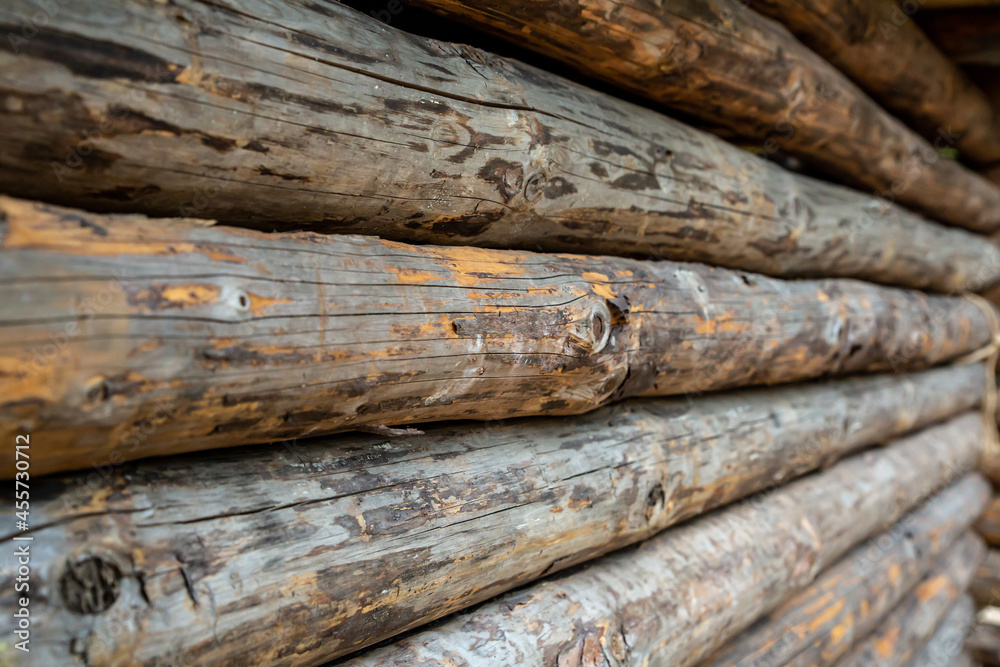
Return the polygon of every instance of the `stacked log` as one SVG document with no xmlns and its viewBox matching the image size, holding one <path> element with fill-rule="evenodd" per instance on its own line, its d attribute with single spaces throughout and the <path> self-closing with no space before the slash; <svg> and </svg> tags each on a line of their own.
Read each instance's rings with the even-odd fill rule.
<svg viewBox="0 0 1000 667">
<path fill-rule="evenodd" d="M 411 0 L 413 4 L 437 9 L 561 61 L 585 73 L 705 121 L 723 133 L 761 142 L 769 154 L 781 149 L 798 156 L 843 181 L 911 207 L 939 220 L 985 233 L 998 230 L 1000 188 L 951 160 L 940 159 L 936 149 L 874 103 L 833 66 L 802 45 L 783 27 L 750 10 L 741 0 L 679 0 L 666 7 L 652 0 L 589 3 L 578 0 L 489 0 L 481 3 L 464 0 Z"/>
<path fill-rule="evenodd" d="M 1 202 L 7 220 L 0 246 L 0 280 L 18 287 L 23 298 L 0 302 L 0 428 L 5 437 L 28 431 L 47 442 L 31 464 L 37 474 L 120 462 L 131 458 L 261 442 L 352 428 L 467 418 L 485 420 L 522 416 L 579 414 L 626 396 L 688 394 L 739 386 L 797 381 L 843 373 L 924 368 L 980 349 L 991 340 L 988 316 L 976 302 L 839 280 L 789 282 L 699 265 L 452 247 L 410 246 L 369 237 L 268 234 L 130 216 L 102 216 L 9 200 Z M 0 473 L 12 477 L 14 460 L 4 460 Z"/>
<path fill-rule="evenodd" d="M 406 35 L 338 4 L 280 2 L 281 22 L 270 21 L 267 3 L 143 3 L 108 0 L 80 0 L 66 4 L 13 53 L 0 49 L 0 179 L 14 194 L 86 209 L 207 218 L 265 229 L 297 229 L 370 234 L 410 242 L 640 256 L 695 261 L 783 276 L 846 276 L 942 291 L 977 289 L 1000 278 L 997 250 L 955 230 L 942 229 L 890 204 L 898 187 L 878 198 L 795 175 L 647 109 L 581 87 L 544 71 L 474 49 Z M 927 147 L 913 138 L 882 127 L 867 100 L 856 111 L 841 113 L 839 97 L 821 114 L 805 113 L 794 119 L 795 139 L 817 155 L 843 145 L 837 160 L 844 169 L 884 165 L 877 192 L 891 188 L 899 163 Z M 938 161 L 904 192 L 921 194 L 931 215 L 980 232 L 1000 228 L 1000 194 L 948 162 Z M 751 82 L 765 101 L 756 134 L 779 128 L 768 141 L 782 142 L 795 73 L 778 57 L 783 93 L 765 72 Z M 720 88 L 721 106 L 709 99 L 712 110 L 731 108 L 753 91 L 743 82 L 738 96 Z M 870 120 L 852 139 L 831 132 L 839 122 Z M 786 56 L 792 52 L 768 22 L 756 20 L 762 38 L 773 35 Z M 13 22 L 34 10 L 25 6 L 10 8 Z"/>
<path fill-rule="evenodd" d="M 321 663 L 653 535 L 667 527 L 825 465 L 857 449 L 948 418 L 976 405 L 982 392 L 981 366 L 944 368 L 911 375 L 848 379 L 810 387 L 780 388 L 687 400 L 634 400 L 571 419 L 524 420 L 481 426 L 434 427 L 424 434 L 386 441 L 374 436 L 345 436 L 133 464 L 102 478 L 89 474 L 52 478 L 43 503 L 36 506 L 35 561 L 46 600 L 44 644 L 53 665 L 69 662 L 68 647 L 84 646 L 92 661 L 114 663 L 114 648 L 131 651 L 138 663 L 169 655 L 180 664 L 219 664 L 249 653 L 268 663 Z M 971 465 L 975 449 L 976 417 L 966 416 L 913 437 L 897 454 L 868 457 L 849 468 L 872 463 L 892 471 L 903 451 L 914 451 L 934 471 L 911 494 L 945 482 Z M 928 515 L 943 533 L 978 514 L 981 480 L 955 488 L 931 506 L 942 508 Z M 108 610 L 81 615 L 78 601 L 60 592 L 70 571 L 85 591 L 101 587 L 91 576 L 97 571 L 114 572 L 115 603 Z M 944 446 L 952 436 L 958 439 L 953 460 Z M 274 565 L 257 573 L 261 561 Z"/>
<path fill-rule="evenodd" d="M 921 650 L 919 654 L 908 663 L 908 667 L 972 667 L 973 663 L 971 656 L 964 648 L 965 640 L 975 622 L 975 604 L 969 596 L 963 596 L 956 604 L 937 628 L 929 641 Z"/>
</svg>

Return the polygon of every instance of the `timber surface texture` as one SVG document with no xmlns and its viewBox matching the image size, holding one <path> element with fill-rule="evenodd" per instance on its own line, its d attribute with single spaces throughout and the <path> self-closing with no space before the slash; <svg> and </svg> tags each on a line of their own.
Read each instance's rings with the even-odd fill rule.
<svg viewBox="0 0 1000 667">
<path fill-rule="evenodd" d="M 11 193 L 86 209 L 211 218 L 236 225 L 365 234 L 415 242 L 638 256 L 697 261 L 783 276 L 845 276 L 942 291 L 977 289 L 1000 278 L 1000 251 L 967 233 L 933 224 L 872 196 L 798 176 L 654 112 L 587 89 L 531 67 L 467 47 L 406 35 L 336 3 L 232 2 L 79 0 L 69 3 L 14 54 L 0 41 L 0 175 Z M 939 201 L 973 203 L 982 197 L 957 188 Z M 0 9 L 0 22 L 17 23 L 31 7 Z M 1000 221 L 965 216 L 973 229 L 993 229 Z M 918 187 L 934 198 L 937 189 L 921 182 Z"/>
</svg>

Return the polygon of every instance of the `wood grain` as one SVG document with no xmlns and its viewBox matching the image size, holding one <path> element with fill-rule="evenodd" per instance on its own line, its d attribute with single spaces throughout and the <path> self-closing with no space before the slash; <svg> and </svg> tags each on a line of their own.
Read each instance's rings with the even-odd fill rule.
<svg viewBox="0 0 1000 667">
<path fill-rule="evenodd" d="M 975 483 L 951 488 L 905 516 L 887 530 L 854 549 L 841 560 L 820 575 L 814 582 L 728 643 L 703 664 L 707 667 L 759 667 L 776 666 L 817 667 L 836 664 L 858 639 L 868 636 L 903 598 L 929 571 L 941 555 L 963 536 L 989 497 L 990 486 L 979 478 Z"/>
<path fill-rule="evenodd" d="M 970 415 L 838 464 L 822 472 L 663 533 L 630 550 L 607 556 L 586 568 L 505 595 L 384 648 L 375 649 L 345 664 L 373 666 L 514 664 L 531 665 L 576 664 L 586 659 L 599 662 L 602 652 L 625 664 L 663 664 L 680 667 L 695 664 L 813 579 L 857 543 L 880 530 L 974 464 L 981 434 L 979 418 Z"/>
<path fill-rule="evenodd" d="M 975 290 L 1000 279 L 1000 251 L 973 235 L 939 226 L 870 196 L 789 173 L 725 142 L 648 110 L 581 87 L 546 72 L 460 45 L 440 43 L 399 32 L 338 4 L 297 1 L 139 3 L 134 0 L 78 0 L 67 4 L 14 52 L 8 40 L 0 40 L 0 177 L 7 193 L 94 210 L 213 218 L 235 225 L 370 234 L 411 242 L 637 256 L 711 263 L 780 276 L 841 276 L 941 291 Z M 0 8 L 0 25 L 12 35 L 35 8 L 15 5 Z M 972 201 L 960 188 L 948 192 L 950 201 Z"/>
<path fill-rule="evenodd" d="M 135 664 L 239 664 L 250 654 L 266 665 L 318 664 L 650 536 L 664 528 L 835 461 L 839 456 L 972 408 L 982 397 L 982 367 L 964 366 L 904 375 L 871 377 L 687 399 L 633 399 L 582 416 L 429 427 L 424 435 L 390 439 L 367 435 L 348 435 L 156 460 L 53 479 L 34 491 L 32 508 L 37 632 L 34 645 L 48 664 L 71 664 L 70 646 L 82 647 L 92 664 L 118 664 L 127 650 Z M 101 616 L 78 614 L 60 593 L 60 582 L 71 565 L 95 558 L 122 574 L 114 604 Z M 15 603 L 0 595 L 0 612 Z"/>
<path fill-rule="evenodd" d="M 369 237 L 261 233 L 174 221 L 96 215 L 5 199 L 0 204 L 5 219 L 0 247 L 0 281 L 20 298 L 0 300 L 0 431 L 12 440 L 15 433 L 30 433 L 42 443 L 31 462 L 34 474 L 119 463 L 130 458 L 260 442 L 353 428 L 453 419 L 487 420 L 543 414 L 578 414 L 627 396 L 686 394 L 740 386 L 796 381 L 839 373 L 918 369 L 982 348 L 990 336 L 985 314 L 973 302 L 840 280 L 786 282 L 702 265 L 449 247 L 410 246 Z M 10 477 L 14 460 L 7 459 L 0 471 Z"/>
<path fill-rule="evenodd" d="M 845 2 L 834 0 L 751 0 L 752 8 L 784 24 L 803 43 L 842 71 L 891 113 L 905 121 L 930 141 L 956 148 L 963 159 L 984 165 L 1000 162 L 1000 117 L 986 96 L 958 66 L 935 46 L 911 16 L 916 5 L 908 5 L 909 13 L 894 0 L 869 0 L 865 2 Z M 931 24 L 940 26 L 940 19 L 935 16 Z"/>
<path fill-rule="evenodd" d="M 762 149 L 772 154 L 780 149 L 801 158 L 838 179 L 952 224 L 983 232 L 995 232 L 1000 224 L 1000 188 L 952 160 L 941 158 L 934 147 L 882 109 L 834 67 L 796 40 L 784 27 L 750 10 L 742 0 L 675 0 L 666 5 L 655 0 L 407 0 L 469 22 L 655 102 L 695 116 L 722 134 L 761 142 Z"/>
<path fill-rule="evenodd" d="M 839 664 L 843 667 L 893 667 L 906 665 L 932 637 L 936 628 L 961 599 L 985 551 L 985 546 L 980 537 L 971 532 L 944 555 L 939 563 L 910 594 L 906 596 L 873 634 L 857 644 Z"/>
</svg>

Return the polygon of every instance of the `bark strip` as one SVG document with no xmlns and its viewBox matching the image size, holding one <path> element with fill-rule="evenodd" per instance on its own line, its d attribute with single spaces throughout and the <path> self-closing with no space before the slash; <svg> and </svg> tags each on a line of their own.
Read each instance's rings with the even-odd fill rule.
<svg viewBox="0 0 1000 667">
<path fill-rule="evenodd" d="M 985 551 L 985 546 L 981 538 L 971 532 L 944 555 L 940 562 L 916 588 L 904 598 L 873 634 L 857 644 L 845 658 L 838 664 L 842 667 L 893 667 L 906 665 L 932 637 L 936 628 L 962 598 Z"/>
<path fill-rule="evenodd" d="M 655 0 L 408 0 L 414 4 L 437 9 L 447 16 L 463 19 L 634 93 L 699 118 L 726 134 L 763 142 L 762 149 L 771 154 L 782 148 L 840 179 L 923 212 L 937 219 L 985 233 L 1000 228 L 1000 188 L 952 160 L 941 158 L 934 147 L 881 108 L 834 67 L 795 39 L 784 27 L 748 9 L 742 0 L 675 0 L 666 5 Z"/>
<path fill-rule="evenodd" d="M 636 256 L 695 261 L 783 276 L 841 276 L 941 291 L 975 290 L 1000 278 L 1000 251 L 970 234 L 936 225 L 865 194 L 793 175 L 725 142 L 648 110 L 578 86 L 545 72 L 466 47 L 406 35 L 341 5 L 283 1 L 138 3 L 109 0 L 78 0 L 68 3 L 13 54 L 7 39 L 0 42 L 0 179 L 10 193 L 92 210 L 206 217 L 237 225 L 368 234 L 413 242 Z M 28 22 L 35 9 L 29 5 L 0 9 L 0 27 Z M 947 201 L 971 200 L 957 187 L 948 191 Z"/>
<path fill-rule="evenodd" d="M 869 0 L 865 2 L 844 2 L 836 0 L 751 0 L 752 8 L 784 24 L 796 37 L 847 75 L 890 112 L 907 122 L 937 147 L 955 147 L 962 157 L 979 164 L 1000 163 L 1000 119 L 987 97 L 956 64 L 942 53 L 898 4 L 892 0 Z"/>
<path fill-rule="evenodd" d="M 103 479 L 86 473 L 54 479 L 36 493 L 33 505 L 35 585 L 45 596 L 31 611 L 39 621 L 35 645 L 49 664 L 69 664 L 71 646 L 84 646 L 93 664 L 114 664 L 119 651 L 129 650 L 136 664 L 235 664 L 248 654 L 264 664 L 319 664 L 649 536 L 667 527 L 814 469 L 860 447 L 883 441 L 975 406 L 982 394 L 982 367 L 970 366 L 704 397 L 692 402 L 682 399 L 636 399 L 581 416 L 429 428 L 425 434 L 390 441 L 370 435 L 349 435 L 125 465 Z M 98 558 L 122 574 L 115 603 L 102 617 L 78 615 L 59 594 L 60 578 L 69 564 Z M 0 598 L 0 610 L 14 604 L 12 598 Z M 194 605 L 193 598 L 216 603 Z"/>
<path fill-rule="evenodd" d="M 369 237 L 272 234 L 121 216 L 102 216 L 3 199 L 0 208 L 6 218 L 0 243 L 0 281 L 20 298 L 0 300 L 0 434 L 29 433 L 45 445 L 34 450 L 32 473 L 115 465 L 130 458 L 253 443 L 354 428 L 453 419 L 490 420 L 517 416 L 579 414 L 626 396 L 686 394 L 739 386 L 788 382 L 841 373 L 910 369 L 931 366 L 984 346 L 990 335 L 984 312 L 972 302 L 842 280 L 786 282 L 702 265 L 449 247 L 410 246 Z M 12 457 L 0 469 L 12 476 Z"/>
<path fill-rule="evenodd" d="M 600 656 L 600 650 L 624 664 L 665 664 L 682 667 L 696 663 L 797 590 L 805 586 L 855 544 L 882 529 L 972 465 L 979 449 L 981 420 L 971 414 L 884 448 L 847 460 L 826 471 L 730 507 L 653 538 L 632 549 L 606 557 L 585 568 L 500 597 L 472 611 L 456 615 L 440 625 L 361 656 L 346 664 L 375 666 L 512 664 L 527 665 L 579 664 L 585 656 Z M 982 485 L 978 475 L 962 483 Z"/>
<path fill-rule="evenodd" d="M 858 547 L 821 575 L 806 589 L 757 622 L 717 652 L 703 665 L 715 667 L 761 667 L 771 665 L 818 667 L 835 664 L 859 638 L 864 638 L 876 629 L 880 622 L 929 571 L 941 555 L 964 534 L 989 498 L 990 487 L 983 479 L 976 479 L 977 483 L 951 488 L 902 518 L 889 529 Z"/>
</svg>

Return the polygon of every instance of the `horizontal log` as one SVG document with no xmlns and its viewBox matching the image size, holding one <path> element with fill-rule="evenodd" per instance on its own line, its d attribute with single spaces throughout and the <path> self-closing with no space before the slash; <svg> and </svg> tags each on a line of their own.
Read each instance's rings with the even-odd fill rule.
<svg viewBox="0 0 1000 667">
<path fill-rule="evenodd" d="M 842 71 L 891 113 L 905 121 L 929 140 L 956 148 L 963 158 L 981 164 L 1000 162 L 1000 118 L 987 97 L 959 67 L 939 50 L 895 0 L 869 0 L 865 2 L 842 2 L 835 0 L 751 0 L 750 7 L 782 23 L 803 43 Z M 931 23 L 941 25 L 936 17 Z"/>
<path fill-rule="evenodd" d="M 1000 546 L 1000 497 L 993 500 L 986 508 L 976 524 L 976 529 L 990 545 Z"/>
<path fill-rule="evenodd" d="M 890 528 L 856 548 L 822 574 L 806 588 L 736 637 L 704 663 L 705 667 L 761 667 L 769 665 L 816 667 L 835 664 L 860 639 L 875 631 L 880 622 L 929 571 L 941 555 L 964 534 L 989 498 L 990 486 L 980 478 L 975 483 L 953 487 L 902 518 Z"/>
<path fill-rule="evenodd" d="M 985 622 L 977 622 L 966 642 L 966 647 L 973 659 L 984 665 L 1000 665 L 1000 626 Z"/>
<path fill-rule="evenodd" d="M 787 282 L 700 265 L 447 247 L 409 246 L 370 237 L 270 234 L 124 216 L 101 216 L 3 198 L 4 237 L 0 242 L 0 281 L 18 290 L 19 298 L 0 301 L 0 430 L 9 440 L 26 432 L 44 444 L 31 460 L 34 474 L 119 463 L 126 459 L 289 438 L 357 427 L 469 418 L 483 420 L 543 414 L 578 414 L 625 396 L 686 394 L 745 385 L 789 382 L 839 373 L 920 368 L 978 349 L 990 339 L 986 313 L 971 301 L 837 280 Z M 14 460 L 6 459 L 0 472 L 12 476 Z"/>
<path fill-rule="evenodd" d="M 971 532 L 944 555 L 941 561 L 915 589 L 904 598 L 873 634 L 858 643 L 838 665 L 842 667 L 893 667 L 906 665 L 932 637 L 936 628 L 963 596 L 985 551 L 985 546 L 981 538 Z"/>
<path fill-rule="evenodd" d="M 933 42 L 954 61 L 966 66 L 973 65 L 977 66 L 1000 67 L 1000 16 L 995 9 L 969 9 L 949 11 L 940 11 L 918 16 L 921 25 Z"/>
<path fill-rule="evenodd" d="M 1000 229 L 1000 187 L 951 160 L 943 159 L 929 143 L 887 113 L 830 64 L 800 43 L 782 26 L 750 10 L 742 0 L 673 0 L 668 9 L 654 0 L 406 0 L 412 4 L 436 9 L 450 18 L 465 20 L 657 103 L 688 113 L 730 136 L 759 141 L 767 154 L 784 150 L 842 180 L 946 222 L 984 233 Z"/>
<path fill-rule="evenodd" d="M 906 663 L 908 667 L 972 667 L 971 657 L 964 649 L 965 640 L 975 624 L 976 609 L 972 598 L 966 595 L 961 598 L 938 626 L 931 638 L 915 658 Z"/>
<path fill-rule="evenodd" d="M 64 7 L 12 54 L 0 45 L 0 178 L 10 193 L 96 210 L 207 217 L 254 227 L 366 233 L 405 241 L 636 256 L 703 262 L 781 276 L 843 276 L 940 291 L 975 290 L 1000 278 L 1000 250 L 960 230 L 944 228 L 858 192 L 790 174 L 731 145 L 655 113 L 526 66 L 471 49 L 402 34 L 339 4 L 273 2 L 205 3 L 183 0 L 171 4 L 78 0 Z M 28 5 L 4 9 L 4 34 L 19 34 L 15 25 L 37 10 Z"/>
<path fill-rule="evenodd" d="M 966 366 L 906 375 L 857 378 L 816 384 L 686 399 L 633 400 L 570 419 L 549 418 L 433 428 L 395 443 L 370 435 L 349 435 L 125 465 L 104 478 L 86 473 L 54 479 L 33 494 L 34 564 L 39 589 L 48 592 L 32 611 L 38 623 L 35 643 L 53 665 L 70 663 L 69 646 L 84 646 L 94 665 L 127 646 L 138 665 L 169 658 L 177 664 L 239 664 L 247 654 L 266 664 L 318 664 L 649 536 L 671 525 L 813 469 L 855 449 L 947 417 L 976 403 L 982 392 L 982 367 Z M 66 568 L 93 557 L 110 564 L 122 577 L 106 623 L 81 614 L 57 593 Z M 282 565 L 261 570 L 258 565 L 274 558 Z M 131 629 L 123 635 L 105 634 L 117 626 Z M 956 518 L 975 503 L 954 510 Z"/>
<path fill-rule="evenodd" d="M 362 655 L 346 664 L 370 666 L 516 664 L 528 665 L 575 664 L 601 650 L 623 664 L 661 664 L 682 667 L 694 664 L 813 579 L 857 543 L 883 528 L 974 463 L 981 433 L 977 418 L 966 416 L 881 449 L 846 460 L 822 472 L 670 530 L 630 550 L 607 556 L 587 567 L 499 597 L 470 612 L 459 613 L 435 627 Z M 982 484 L 977 475 L 963 484 Z"/>
<path fill-rule="evenodd" d="M 980 606 L 1000 606 L 1000 552 L 995 549 L 990 549 L 977 570 L 976 575 L 970 587 L 970 592 Z"/>
</svg>

